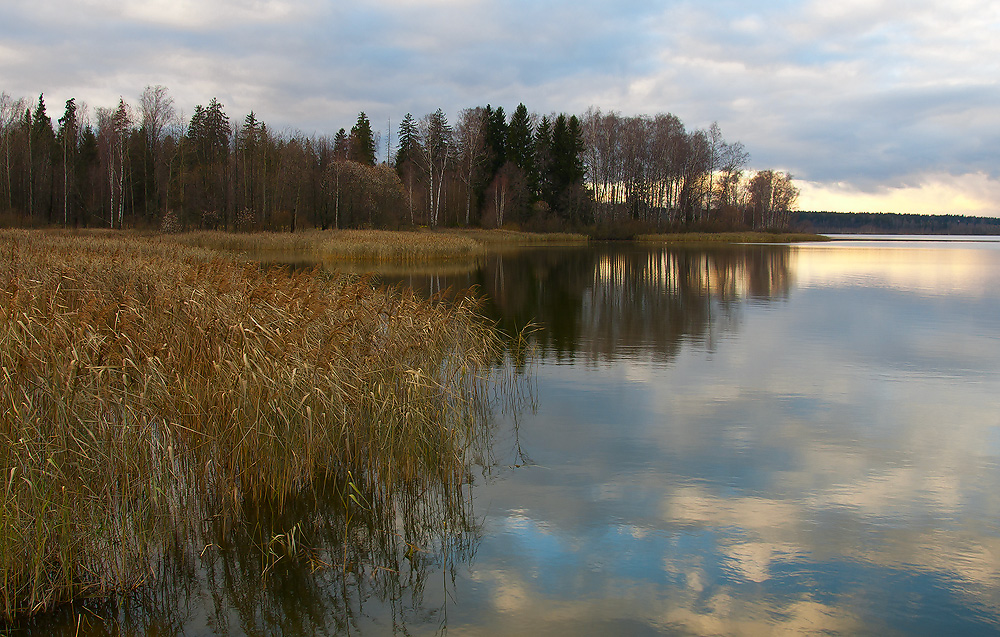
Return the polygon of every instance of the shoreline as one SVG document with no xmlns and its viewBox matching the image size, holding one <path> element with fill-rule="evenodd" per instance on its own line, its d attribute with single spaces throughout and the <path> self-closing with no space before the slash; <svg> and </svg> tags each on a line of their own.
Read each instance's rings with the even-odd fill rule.
<svg viewBox="0 0 1000 637">
<path fill-rule="evenodd" d="M 788 232 L 781 233 L 759 232 L 693 232 L 689 233 L 674 233 L 637 235 L 634 241 L 641 243 L 698 244 L 745 244 L 749 243 L 760 244 L 780 244 L 810 242 L 820 242 L 831 241 L 829 237 L 817 234 Z"/>
</svg>

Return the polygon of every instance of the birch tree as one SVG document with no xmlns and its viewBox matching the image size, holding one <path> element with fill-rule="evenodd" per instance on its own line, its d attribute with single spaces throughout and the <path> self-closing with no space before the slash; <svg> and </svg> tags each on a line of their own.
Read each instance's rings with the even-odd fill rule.
<svg viewBox="0 0 1000 637">
<path fill-rule="evenodd" d="M 735 142 L 731 144 L 724 144 L 719 167 L 720 172 L 719 183 L 717 188 L 719 207 L 735 207 L 738 203 L 738 190 L 743 171 L 749 161 L 749 155 L 741 142 Z"/>
<path fill-rule="evenodd" d="M 445 175 L 453 155 L 452 130 L 443 112 L 439 107 L 434 113 L 427 115 L 421 119 L 420 126 L 421 147 L 423 168 L 427 176 L 429 191 L 429 209 L 430 225 L 435 228 L 438 224 L 444 190 Z"/>
<path fill-rule="evenodd" d="M 462 109 L 455 132 L 455 141 L 460 169 L 460 178 L 466 189 L 466 199 L 465 226 L 470 225 L 471 207 L 474 187 L 479 177 L 479 173 L 486 160 L 486 150 L 485 143 L 486 121 L 485 110 L 481 107 Z"/>
<path fill-rule="evenodd" d="M 21 121 L 27 108 L 26 102 L 23 98 L 15 99 L 5 92 L 0 94 L 0 137 L 3 143 L 6 209 L 12 211 L 14 207 L 13 198 L 13 183 L 12 174 L 13 170 L 12 159 L 12 151 L 16 134 L 17 123 Z"/>
<path fill-rule="evenodd" d="M 173 99 L 163 85 L 146 86 L 140 98 L 139 115 L 141 130 L 151 165 L 145 165 L 147 154 L 143 154 L 144 185 L 152 183 L 153 189 L 152 197 L 146 192 L 147 208 L 150 198 L 152 201 L 152 207 L 162 213 L 165 203 L 163 182 L 166 177 L 162 175 L 161 165 L 163 157 L 162 147 L 167 128 L 177 117 Z"/>
<path fill-rule="evenodd" d="M 758 229 L 777 229 L 787 227 L 790 220 L 790 214 L 794 209 L 800 191 L 793 185 L 791 175 L 779 171 L 765 170 L 757 172 L 748 184 L 749 203 L 754 227 Z"/>
<path fill-rule="evenodd" d="M 127 156 L 127 136 L 130 130 L 131 122 L 131 114 L 122 97 L 120 99 L 119 105 L 111 115 L 110 124 L 111 129 L 109 174 L 111 198 L 110 226 L 114 229 L 116 217 L 119 230 L 122 226 L 124 213 L 126 160 Z"/>
</svg>

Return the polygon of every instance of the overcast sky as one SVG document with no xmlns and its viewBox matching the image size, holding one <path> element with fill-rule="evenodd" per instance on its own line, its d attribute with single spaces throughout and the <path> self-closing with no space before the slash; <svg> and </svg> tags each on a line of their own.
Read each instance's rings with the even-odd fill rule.
<svg viewBox="0 0 1000 637">
<path fill-rule="evenodd" d="M 744 142 L 754 167 L 788 170 L 802 189 L 801 209 L 943 212 L 1000 216 L 1000 5 L 996 0 L 774 0 L 770 2 L 591 0 L 382 0 L 366 3 L 301 0 L 2 0 L 0 7 L 0 91 L 34 100 L 44 92 L 50 117 L 58 119 L 69 96 L 95 107 L 116 105 L 120 95 L 134 105 L 146 85 L 164 84 L 185 114 L 217 97 L 234 122 L 252 110 L 271 127 L 326 135 L 351 126 L 362 109 L 383 132 L 410 111 L 417 118 L 440 107 L 454 120 L 461 108 L 490 103 L 511 112 L 520 101 L 536 113 L 564 112 L 581 114 L 590 106 L 632 114 L 673 112 L 692 130 L 718 122 L 727 140 Z"/>
</svg>

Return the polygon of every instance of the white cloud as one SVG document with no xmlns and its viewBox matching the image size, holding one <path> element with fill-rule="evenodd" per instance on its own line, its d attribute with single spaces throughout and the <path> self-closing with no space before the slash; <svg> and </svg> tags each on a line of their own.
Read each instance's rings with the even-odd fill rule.
<svg viewBox="0 0 1000 637">
<path fill-rule="evenodd" d="M 110 12 L 119 11 L 122 18 L 157 25 L 186 29 L 207 29 L 230 28 L 240 23 L 271 23 L 303 16 L 310 3 L 279 0 L 132 0 L 124 2 L 109 2 L 105 0 L 92 0 L 88 4 Z"/>
</svg>

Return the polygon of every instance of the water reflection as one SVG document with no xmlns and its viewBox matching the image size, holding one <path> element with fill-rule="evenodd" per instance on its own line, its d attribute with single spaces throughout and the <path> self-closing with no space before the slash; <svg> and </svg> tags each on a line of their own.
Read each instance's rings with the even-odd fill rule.
<svg viewBox="0 0 1000 637">
<path fill-rule="evenodd" d="M 406 285 L 430 295 L 449 289 L 460 290 L 475 286 L 486 298 L 486 311 L 507 333 L 516 333 L 531 321 L 545 328 L 535 335 L 543 357 L 562 359 L 611 360 L 621 357 L 648 356 L 663 360 L 673 358 L 685 342 L 699 342 L 711 347 L 721 335 L 737 329 L 744 300 L 767 302 L 786 299 L 793 284 L 791 273 L 792 249 L 786 246 L 726 246 L 709 250 L 685 248 L 650 248 L 612 244 L 604 246 L 530 249 L 514 254 L 493 254 L 465 273 L 382 274 L 385 283 Z"/>
<path fill-rule="evenodd" d="M 249 503 L 239 520 L 209 517 L 197 538 L 179 537 L 157 562 L 146 584 L 113 600 L 85 602 L 7 629 L 18 635 L 86 635 L 91 634 L 160 635 L 206 634 L 229 635 L 291 635 L 404 632 L 409 623 L 445 622 L 449 592 L 456 567 L 471 560 L 480 537 L 482 523 L 472 515 L 469 485 L 448 493 L 426 483 L 414 484 L 413 489 L 392 492 L 360 490 L 351 484 L 329 482 L 308 493 L 286 499 L 279 512 L 260 503 Z"/>
<path fill-rule="evenodd" d="M 989 293 L 996 282 L 998 274 L 994 268 L 1000 245 L 999 241 L 944 241 L 925 238 L 916 243 L 897 240 L 836 241 L 828 243 L 807 244 L 796 247 L 795 269 L 798 283 L 801 287 L 861 285 L 869 287 L 882 287 L 937 296 L 981 296 Z"/>
<path fill-rule="evenodd" d="M 911 252 L 896 244 L 891 255 L 852 254 L 853 246 L 698 253 L 610 254 L 596 260 L 572 319 L 553 325 L 572 337 L 548 340 L 550 356 L 538 367 L 538 414 L 521 428 L 523 443 L 536 463 L 479 488 L 475 502 L 491 510 L 469 579 L 476 593 L 466 600 L 480 617 L 462 613 L 460 628 L 490 625 L 500 632 L 744 634 L 799 633 L 872 634 L 970 634 L 1000 631 L 1000 367 L 1000 253 L 985 245 Z M 970 268 L 968 279 L 952 288 L 956 262 Z"/>
</svg>

